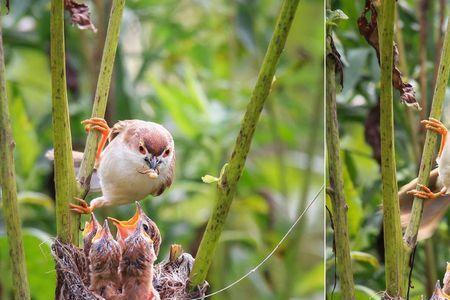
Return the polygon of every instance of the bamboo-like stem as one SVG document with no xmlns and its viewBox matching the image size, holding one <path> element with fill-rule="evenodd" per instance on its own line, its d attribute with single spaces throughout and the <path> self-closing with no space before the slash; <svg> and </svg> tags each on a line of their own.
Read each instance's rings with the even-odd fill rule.
<svg viewBox="0 0 450 300">
<path fill-rule="evenodd" d="M 51 0 L 51 7 L 50 25 L 51 29 L 51 68 L 52 90 L 52 114 L 54 149 L 54 165 L 55 175 L 57 236 L 64 242 L 70 242 L 76 245 L 78 244 L 78 216 L 70 212 L 68 204 L 76 195 L 77 188 L 75 178 L 72 153 L 72 144 L 68 106 L 66 77 L 65 58 L 64 23 L 64 1 L 58 0 Z"/>
<path fill-rule="evenodd" d="M 397 195 L 398 191 L 396 176 L 396 169 L 394 137 L 393 97 L 392 82 L 393 52 L 394 19 L 395 13 L 395 1 L 391 0 L 385 0 L 381 2 L 381 11 L 378 22 L 381 26 L 379 31 L 380 49 L 381 80 L 380 93 L 380 123 L 381 145 L 381 163 L 383 210 L 384 216 L 383 220 L 384 230 L 386 286 L 386 292 L 389 296 L 394 297 L 402 295 L 402 279 L 403 273 L 402 266 L 403 260 L 402 235 L 399 204 Z"/>
<path fill-rule="evenodd" d="M 194 287 L 204 282 L 213 257 L 221 233 L 236 191 L 237 184 L 241 176 L 250 147 L 253 135 L 259 118 L 265 102 L 268 96 L 278 61 L 285 44 L 299 1 L 300 0 L 284 0 L 276 22 L 275 29 L 262 64 L 260 72 L 243 120 L 241 126 L 240 131 L 235 144 L 234 149 L 228 164 L 223 171 L 217 185 L 217 193 L 215 206 L 212 214 L 209 220 L 197 253 L 194 265 L 190 275 L 190 288 Z"/>
<path fill-rule="evenodd" d="M 337 261 L 336 266 L 341 288 L 342 299 L 354 299 L 354 284 L 348 230 L 347 212 L 348 208 L 344 197 L 342 166 L 340 153 L 338 120 L 337 117 L 336 92 L 336 73 L 335 75 L 336 62 L 331 51 L 331 35 L 327 31 L 327 47 L 326 70 L 326 105 L 327 161 L 329 177 L 329 186 L 332 192 L 331 197 L 334 231 L 335 253 Z"/>
<path fill-rule="evenodd" d="M 442 113 L 446 88 L 450 73 L 448 66 L 450 63 L 450 26 L 447 26 L 443 44 L 436 84 L 434 92 L 430 114 L 430 118 L 440 119 Z M 411 254 L 417 242 L 417 234 L 419 229 L 423 211 L 423 200 L 415 196 L 412 208 L 410 221 L 407 227 L 404 236 L 405 252 L 404 266 L 405 264 L 405 273 L 409 272 L 408 269 L 408 258 Z M 434 131 L 427 130 L 418 177 L 418 184 L 428 185 L 429 175 L 431 170 L 434 154 L 437 135 Z"/>
<path fill-rule="evenodd" d="M 125 0 L 114 0 L 112 4 L 106 37 L 103 52 L 99 75 L 93 104 L 92 117 L 98 117 L 103 118 L 105 114 L 112 74 L 114 66 L 115 56 L 119 40 L 120 29 L 123 12 L 125 4 Z M 90 179 L 93 171 L 95 159 L 95 155 L 99 140 L 100 135 L 94 131 L 90 131 L 88 135 L 83 158 L 78 175 L 77 179 L 80 185 L 79 190 L 79 196 L 84 198 L 89 191 Z"/>
<path fill-rule="evenodd" d="M 1 20 L 1 7 L 0 10 L 0 148 L 1 193 L 1 200 L 3 204 L 3 211 L 9 251 L 10 262 L 12 270 L 13 294 L 15 299 L 20 299 L 29 300 L 30 298 L 24 250 L 22 239 L 22 233 L 17 198 L 17 191 L 15 173 L 14 158 L 13 154 L 15 145 L 13 138 L 6 91 L 6 82 L 3 44 Z"/>
</svg>

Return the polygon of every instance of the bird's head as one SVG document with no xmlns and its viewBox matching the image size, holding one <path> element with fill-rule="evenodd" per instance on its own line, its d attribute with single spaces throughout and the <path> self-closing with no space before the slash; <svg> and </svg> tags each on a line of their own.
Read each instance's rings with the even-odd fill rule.
<svg viewBox="0 0 450 300">
<path fill-rule="evenodd" d="M 153 242 L 150 236 L 145 231 L 143 227 L 143 220 L 140 218 L 135 229 L 124 241 L 124 245 L 122 253 L 122 260 L 120 266 L 121 274 L 129 276 L 145 276 L 146 273 L 152 274 L 153 263 L 156 259 L 156 256 L 154 252 Z"/>
<path fill-rule="evenodd" d="M 91 262 L 91 268 L 93 272 L 100 272 L 106 269 L 113 269 L 118 267 L 120 260 L 121 254 L 121 250 L 119 245 L 117 241 L 115 241 L 110 231 L 107 220 L 106 219 L 103 225 L 100 230 L 98 230 L 92 240 L 92 245 L 89 253 L 89 257 Z"/>
<path fill-rule="evenodd" d="M 138 158 L 140 158 L 142 164 L 145 168 L 144 174 L 153 179 L 158 178 L 160 174 L 165 174 L 172 164 L 175 157 L 174 141 L 170 133 L 162 126 L 158 124 L 149 122 L 145 122 L 146 126 L 130 127 L 125 134 L 124 139 L 131 151 L 135 153 Z"/>
<path fill-rule="evenodd" d="M 117 240 L 123 249 L 125 239 L 129 237 L 136 229 L 139 223 L 145 233 L 152 239 L 154 247 L 155 255 L 158 255 L 161 242 L 161 237 L 160 232 L 155 222 L 146 215 L 141 206 L 139 202 L 136 201 L 136 212 L 130 219 L 125 221 L 121 221 L 111 217 L 107 217 L 117 228 Z"/>
<path fill-rule="evenodd" d="M 93 213 L 91 213 L 91 218 L 89 222 L 87 220 L 85 223 L 84 229 L 82 233 L 82 237 L 84 246 L 84 251 L 87 257 L 89 254 L 89 252 L 92 244 L 92 240 L 95 235 L 96 235 L 97 231 L 100 231 L 102 227 L 101 226 L 98 222 Z"/>
</svg>

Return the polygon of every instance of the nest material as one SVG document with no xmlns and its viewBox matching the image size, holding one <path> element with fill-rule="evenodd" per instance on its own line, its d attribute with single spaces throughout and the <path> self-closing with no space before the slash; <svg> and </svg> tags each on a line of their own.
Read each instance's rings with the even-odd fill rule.
<svg viewBox="0 0 450 300">
<path fill-rule="evenodd" d="M 57 282 L 56 299 L 73 300 L 104 300 L 103 298 L 95 294 L 89 290 L 89 265 L 88 260 L 83 250 L 72 245 L 63 243 L 59 239 L 55 239 L 52 248 L 53 256 L 56 262 Z M 175 300 L 201 298 L 205 296 L 208 285 L 206 282 L 191 292 L 187 290 L 189 275 L 195 259 L 189 253 L 179 253 L 176 255 L 172 255 L 176 248 L 179 252 L 182 247 L 173 245 L 171 249 L 170 257 L 162 262 L 154 266 L 154 272 L 153 285 L 160 295 L 160 299 Z"/>
</svg>

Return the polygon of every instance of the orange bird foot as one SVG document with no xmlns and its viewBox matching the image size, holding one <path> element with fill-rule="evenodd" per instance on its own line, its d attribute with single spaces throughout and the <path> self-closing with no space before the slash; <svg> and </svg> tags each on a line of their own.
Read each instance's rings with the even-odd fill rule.
<svg viewBox="0 0 450 300">
<path fill-rule="evenodd" d="M 108 125 L 106 121 L 102 118 L 91 118 L 81 122 L 85 127 L 85 131 L 89 132 L 92 130 L 96 130 L 101 133 L 101 138 L 99 143 L 98 146 L 96 154 L 96 161 L 98 162 L 101 153 L 104 147 L 109 136 L 111 130 Z"/>
<path fill-rule="evenodd" d="M 436 198 L 445 194 L 445 191 L 441 191 L 436 193 L 433 193 L 428 187 L 421 184 L 416 185 L 422 190 L 418 190 L 416 189 L 408 191 L 407 194 L 413 195 L 414 196 L 418 198 L 425 199 L 436 199 Z"/>
<path fill-rule="evenodd" d="M 434 131 L 440 135 L 441 135 L 441 142 L 439 151 L 438 156 L 439 157 L 441 156 L 443 149 L 445 145 L 448 131 L 446 127 L 438 120 L 433 118 L 429 118 L 429 120 L 423 120 L 422 119 L 421 124 L 425 125 L 426 129 Z"/>
<path fill-rule="evenodd" d="M 86 201 L 80 198 L 74 197 L 79 203 L 80 201 L 80 205 L 76 205 L 72 203 L 69 203 L 70 210 L 77 213 L 82 214 L 91 214 L 93 210 L 93 208 L 88 205 Z"/>
</svg>

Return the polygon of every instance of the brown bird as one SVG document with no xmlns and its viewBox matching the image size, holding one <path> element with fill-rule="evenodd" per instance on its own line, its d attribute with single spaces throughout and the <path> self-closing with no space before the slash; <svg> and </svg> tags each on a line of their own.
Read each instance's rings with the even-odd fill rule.
<svg viewBox="0 0 450 300">
<path fill-rule="evenodd" d="M 112 298 L 120 293 L 121 283 L 120 275 L 118 270 L 121 259 L 121 249 L 118 243 L 114 239 L 110 231 L 107 220 L 105 220 L 102 229 L 97 231 L 97 233 L 92 240 L 92 245 L 89 253 L 90 267 L 90 290 L 100 296 L 106 299 Z"/>
<path fill-rule="evenodd" d="M 70 204 L 72 210 L 79 213 L 86 214 L 90 213 L 97 207 L 127 204 L 134 201 L 142 199 L 149 195 L 157 196 L 163 193 L 171 184 L 174 176 L 175 162 L 175 151 L 173 137 L 164 127 L 156 123 L 139 120 L 131 120 L 119 121 L 110 129 L 105 120 L 98 118 L 92 118 L 82 122 L 87 131 L 96 130 L 102 134 L 96 156 L 97 174 L 99 178 L 102 196 L 92 200 L 89 206 L 84 200 L 78 199 L 81 205 Z M 103 149 L 108 139 L 108 145 Z M 81 155 L 74 155 L 75 158 Z"/>
<path fill-rule="evenodd" d="M 428 120 L 424 120 L 420 123 L 424 124 L 426 129 L 434 131 L 441 135 L 441 143 L 437 159 L 438 167 L 430 172 L 430 175 L 428 187 L 417 183 L 417 178 L 412 181 L 401 188 L 398 194 L 400 205 L 402 226 L 406 227 L 410 219 L 410 215 L 412 207 L 414 196 L 428 200 L 423 202 L 423 213 L 417 240 L 427 239 L 433 235 L 450 204 L 450 195 L 446 193 L 450 190 L 450 148 L 448 144 L 446 127 L 438 120 L 431 118 Z"/>
<path fill-rule="evenodd" d="M 142 226 L 144 231 L 149 235 L 153 242 L 153 246 L 156 256 L 158 256 L 160 248 L 161 242 L 161 235 L 159 229 L 154 221 L 147 216 L 143 210 L 141 204 L 136 200 L 136 211 L 134 215 L 130 219 L 126 221 L 120 221 L 111 217 L 107 217 L 117 228 L 117 237 L 116 239 L 123 248 L 124 244 L 124 240 L 131 234 L 135 231 L 136 227 L 141 220 L 142 222 Z"/>
<path fill-rule="evenodd" d="M 136 300 L 159 300 L 160 298 L 158 293 L 153 286 L 153 266 L 156 256 L 153 247 L 153 241 L 143 228 L 143 220 L 140 219 L 133 233 L 125 239 L 122 254 L 122 258 L 119 269 L 123 281 L 121 299 Z"/>
<path fill-rule="evenodd" d="M 82 233 L 83 245 L 84 252 L 87 258 L 88 256 L 89 258 L 89 254 L 92 243 L 92 240 L 98 231 L 102 229 L 101 225 L 98 222 L 93 213 L 91 213 L 91 219 L 88 223 L 86 220 L 85 225 Z"/>
</svg>

